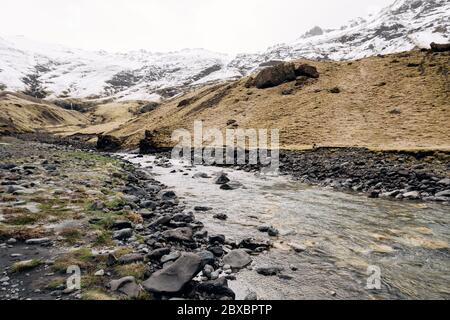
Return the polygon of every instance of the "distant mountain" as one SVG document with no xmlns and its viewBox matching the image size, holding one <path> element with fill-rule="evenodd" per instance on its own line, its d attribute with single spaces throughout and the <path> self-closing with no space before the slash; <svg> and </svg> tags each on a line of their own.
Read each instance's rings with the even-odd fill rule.
<svg viewBox="0 0 450 320">
<path fill-rule="evenodd" d="M 135 51 L 123 54 L 108 53 L 103 51 L 93 52 L 69 48 L 57 45 L 48 45 L 32 41 L 22 37 L 0 38 L 0 90 L 21 91 L 36 97 L 67 98 L 89 98 L 94 99 L 111 97 L 121 100 L 146 99 L 155 100 L 174 96 L 193 86 L 215 81 L 238 78 L 275 61 L 302 58 L 317 60 L 340 60 L 357 59 L 378 54 L 384 54 L 410 50 L 416 47 L 427 47 L 432 42 L 449 42 L 450 26 L 450 2 L 446 0 L 398 0 L 377 14 L 365 19 L 359 18 L 336 30 L 325 30 L 316 26 L 291 44 L 280 44 L 269 48 L 266 52 L 254 54 L 240 54 L 234 57 L 226 54 L 216 53 L 201 49 L 187 49 L 175 52 L 163 53 L 156 53 L 145 51 Z"/>
</svg>

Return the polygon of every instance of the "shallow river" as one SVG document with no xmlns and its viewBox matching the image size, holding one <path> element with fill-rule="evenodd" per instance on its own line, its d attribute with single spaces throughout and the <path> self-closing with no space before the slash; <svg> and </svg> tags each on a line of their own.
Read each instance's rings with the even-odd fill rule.
<svg viewBox="0 0 450 320">
<path fill-rule="evenodd" d="M 280 230 L 280 237 L 270 239 L 274 242 L 274 248 L 267 253 L 253 257 L 255 266 L 279 266 L 284 268 L 282 274 L 290 277 L 265 277 L 250 269 L 240 270 L 236 281 L 231 281 L 230 286 L 236 293 L 238 299 L 243 297 L 250 291 L 256 292 L 259 299 L 388 299 L 392 298 L 411 299 L 450 299 L 450 207 L 442 204 L 393 201 L 381 199 L 370 199 L 362 195 L 344 193 L 306 185 L 295 181 L 286 176 L 272 177 L 230 169 L 200 166 L 188 167 L 179 162 L 172 162 L 173 167 L 165 168 L 153 165 L 155 158 L 151 156 L 137 158 L 133 155 L 122 155 L 127 159 L 144 167 L 151 167 L 157 179 L 175 191 L 188 210 L 200 205 L 214 208 L 209 213 L 195 212 L 197 217 L 210 233 L 219 233 L 236 240 L 251 236 L 269 240 L 268 234 L 257 231 L 257 226 L 270 225 Z M 224 191 L 214 184 L 214 176 L 221 171 L 226 172 L 231 180 L 241 183 L 244 187 L 231 191 Z M 225 222 L 212 218 L 215 213 L 225 213 L 229 218 Z M 197 172 L 207 173 L 212 178 L 206 179 L 191 177 Z M 366 284 L 376 284 L 378 278 L 381 282 L 381 289 L 368 289 Z"/>
</svg>

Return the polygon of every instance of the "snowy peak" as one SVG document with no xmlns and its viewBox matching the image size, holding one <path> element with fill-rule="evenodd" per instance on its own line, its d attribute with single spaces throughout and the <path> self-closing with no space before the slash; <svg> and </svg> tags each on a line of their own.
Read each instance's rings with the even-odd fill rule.
<svg viewBox="0 0 450 320">
<path fill-rule="evenodd" d="M 329 30 L 316 26 L 291 43 L 274 45 L 261 53 L 240 54 L 234 57 L 226 54 L 212 52 L 204 49 L 184 49 L 179 51 L 163 53 L 142 50 L 125 53 L 110 53 L 103 51 L 94 52 L 68 48 L 64 46 L 43 44 L 23 37 L 0 38 L 0 90 L 6 88 L 12 91 L 22 91 L 37 97 L 64 98 L 70 97 L 95 99 L 104 98 L 112 98 L 125 100 L 169 98 L 179 94 L 192 87 L 206 83 L 228 79 L 235 79 L 278 61 L 303 58 L 317 60 L 342 60 L 357 59 L 378 54 L 386 54 L 410 50 L 414 48 L 428 47 L 431 42 L 448 43 L 450 31 L 450 0 L 397 0 L 377 14 L 364 18 L 356 18 L 340 28 Z"/>
</svg>

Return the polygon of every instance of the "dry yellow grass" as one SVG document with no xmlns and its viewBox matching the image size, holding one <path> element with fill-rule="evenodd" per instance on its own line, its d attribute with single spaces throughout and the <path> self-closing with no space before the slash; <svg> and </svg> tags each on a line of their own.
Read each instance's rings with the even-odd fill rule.
<svg viewBox="0 0 450 320">
<path fill-rule="evenodd" d="M 199 89 L 184 96 L 170 101 L 158 109 L 148 114 L 143 115 L 112 131 L 114 135 L 128 137 L 127 143 L 134 146 L 144 135 L 144 130 L 158 130 L 158 140 L 161 146 L 173 146 L 170 136 L 172 131 L 179 128 L 192 130 L 194 120 L 204 120 L 204 128 L 213 127 L 223 130 L 227 128 L 227 121 L 232 119 L 236 120 L 240 128 L 276 128 L 280 130 L 281 147 L 288 149 L 301 149 L 308 148 L 315 144 L 322 146 L 361 146 L 377 149 L 431 149 L 450 150 L 450 108 L 449 97 L 450 87 L 448 77 L 449 57 L 448 53 L 436 54 L 416 51 L 380 57 L 373 57 L 351 62 L 324 62 L 304 61 L 317 67 L 321 76 L 317 81 L 302 88 L 296 88 L 294 82 L 268 89 L 245 88 L 246 78 L 233 83 Z M 183 107 L 178 107 L 180 100 L 194 98 L 195 102 Z M 294 95 L 281 95 L 282 90 L 294 88 Z M 330 93 L 329 88 L 339 87 L 341 92 L 337 94 Z M 215 100 L 220 100 L 216 103 L 207 103 Z"/>
<path fill-rule="evenodd" d="M 75 111 L 66 110 L 47 102 L 41 101 L 21 94 L 5 93 L 0 94 L 0 132 L 24 132 L 47 131 L 53 128 L 63 126 L 65 127 L 70 126 L 79 127 L 85 125 L 89 122 L 88 118 L 84 115 Z"/>
</svg>

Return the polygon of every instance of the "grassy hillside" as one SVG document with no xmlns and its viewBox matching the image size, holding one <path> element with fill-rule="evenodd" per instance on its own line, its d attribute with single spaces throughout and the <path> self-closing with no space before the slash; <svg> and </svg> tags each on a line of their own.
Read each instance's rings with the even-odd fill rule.
<svg viewBox="0 0 450 320">
<path fill-rule="evenodd" d="M 204 120 L 204 126 L 226 129 L 228 120 L 235 120 L 240 128 L 279 128 L 282 147 L 292 149 L 310 148 L 314 144 L 321 146 L 362 146 L 378 149 L 450 149 L 450 101 L 449 97 L 450 87 L 448 76 L 449 53 L 411 52 L 368 58 L 351 62 L 333 62 L 295 61 L 299 63 L 305 62 L 317 67 L 321 77 L 304 85 L 297 86 L 295 81 L 267 89 L 247 88 L 248 77 L 236 82 L 202 88 L 167 103 L 156 110 L 141 116 L 112 131 L 115 135 L 128 137 L 128 145 L 136 144 L 144 135 L 144 130 L 159 130 L 158 139 L 162 146 L 171 146 L 170 135 L 173 130 L 179 128 L 192 129 L 194 120 Z M 339 88 L 340 93 L 332 93 L 332 88 Z"/>
<path fill-rule="evenodd" d="M 62 127 L 66 128 L 69 127 L 79 128 L 86 125 L 90 122 L 86 116 L 76 111 L 67 110 L 50 103 L 21 94 L 6 92 L 0 93 L 0 133 L 10 132 L 25 133 L 39 131 L 44 131 L 55 130 Z"/>
</svg>

